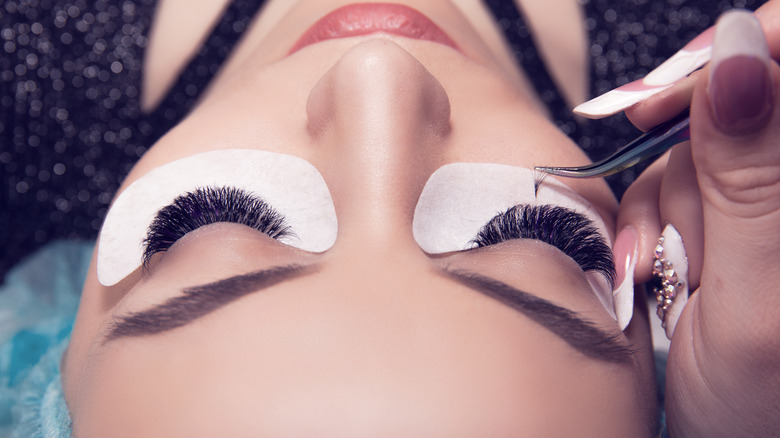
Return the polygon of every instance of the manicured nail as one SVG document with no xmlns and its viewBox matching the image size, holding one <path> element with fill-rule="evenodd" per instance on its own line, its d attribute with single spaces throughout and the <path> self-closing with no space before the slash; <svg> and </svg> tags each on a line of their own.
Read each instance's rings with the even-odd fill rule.
<svg viewBox="0 0 780 438">
<path fill-rule="evenodd" d="M 728 134 L 737 135 L 745 134 L 761 128 L 767 123 L 773 108 L 773 86 L 771 78 L 769 50 L 760 23 L 753 15 L 745 11 L 734 11 L 723 15 L 717 22 L 714 43 L 713 57 L 708 88 L 712 113 L 719 127 Z"/>
<path fill-rule="evenodd" d="M 613 249 L 616 271 L 616 287 L 613 292 L 615 311 L 620 328 L 623 330 L 627 327 L 633 315 L 634 287 L 634 274 L 637 258 L 638 239 L 637 234 L 632 226 L 627 226 L 621 230 L 617 236 Z"/>
<path fill-rule="evenodd" d="M 613 115 L 630 107 L 637 103 L 647 99 L 652 96 L 667 88 L 672 85 L 648 87 L 644 85 L 641 80 L 638 80 L 617 88 L 579 105 L 573 109 L 573 113 L 592 119 L 598 119 Z"/>
<path fill-rule="evenodd" d="M 675 328 L 680 315 L 688 299 L 688 262 L 686 253 L 682 238 L 677 230 L 672 224 L 668 224 L 664 229 L 662 233 L 663 241 L 663 259 L 668 262 L 668 266 L 661 266 L 660 269 L 670 271 L 676 278 L 676 282 L 677 286 L 674 299 L 665 312 L 665 330 L 667 338 L 671 340 Z M 660 268 L 654 267 L 655 271 Z"/>
<path fill-rule="evenodd" d="M 647 86 L 658 86 L 669 85 L 685 77 L 702 66 L 712 58 L 712 46 L 715 29 L 714 25 L 699 35 L 671 57 L 644 77 L 642 80 Z"/>
<path fill-rule="evenodd" d="M 576 107 L 573 112 L 588 118 L 601 118 L 618 113 L 664 90 L 679 80 L 684 78 L 708 62 L 712 55 L 712 43 L 715 30 L 711 27 L 688 43 L 679 51 L 643 78 L 624 85 L 599 96 Z"/>
<path fill-rule="evenodd" d="M 607 278 L 601 273 L 593 271 L 586 272 L 586 277 L 591 287 L 609 315 L 617 321 L 614 299 L 612 288 Z"/>
</svg>

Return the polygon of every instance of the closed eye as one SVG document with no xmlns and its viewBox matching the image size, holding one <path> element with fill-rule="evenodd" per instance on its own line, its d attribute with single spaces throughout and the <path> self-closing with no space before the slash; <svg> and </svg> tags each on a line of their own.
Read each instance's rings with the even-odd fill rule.
<svg viewBox="0 0 780 438">
<path fill-rule="evenodd" d="M 613 255 L 611 250 L 593 222 L 582 214 L 570 209 L 554 205 L 535 205 L 519 204 L 492 218 L 478 233 L 472 242 L 478 247 L 488 246 L 514 239 L 535 239 L 554 246 L 576 261 L 584 271 L 595 271 L 603 274 L 613 287 L 615 282 L 615 272 Z"/>
<path fill-rule="evenodd" d="M 148 230 L 147 235 L 143 242 L 144 248 L 143 258 L 144 266 L 148 266 L 150 259 L 154 254 L 166 251 L 177 241 L 190 232 L 202 226 L 220 222 L 229 222 L 249 226 L 275 239 L 293 234 L 284 217 L 258 196 L 235 187 L 207 187 L 194 190 L 178 197 L 169 205 L 158 211 Z"/>
</svg>

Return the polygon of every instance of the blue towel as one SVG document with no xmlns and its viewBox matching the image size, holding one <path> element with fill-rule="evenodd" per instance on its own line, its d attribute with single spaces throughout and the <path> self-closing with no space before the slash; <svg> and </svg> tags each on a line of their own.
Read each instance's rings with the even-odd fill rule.
<svg viewBox="0 0 780 438">
<path fill-rule="evenodd" d="M 58 438 L 71 436 L 69 414 L 64 401 L 60 379 L 60 359 L 69 339 L 76 313 L 81 291 L 94 244 L 90 242 L 59 241 L 49 244 L 18 265 L 7 274 L 5 283 L 0 288 L 0 437 L 21 438 Z"/>
</svg>

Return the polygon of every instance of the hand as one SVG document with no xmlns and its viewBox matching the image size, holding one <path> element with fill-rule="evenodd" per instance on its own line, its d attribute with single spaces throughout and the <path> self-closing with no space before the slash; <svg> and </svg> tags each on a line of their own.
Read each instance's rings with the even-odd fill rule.
<svg viewBox="0 0 780 438">
<path fill-rule="evenodd" d="M 621 206 L 617 229 L 634 228 L 637 239 L 636 283 L 647 281 L 651 278 L 653 249 L 664 225 L 671 222 L 682 236 L 689 263 L 688 284 L 692 294 L 676 324 L 668 360 L 666 398 L 668 424 L 673 437 L 702 437 L 775 436 L 780 429 L 780 102 L 780 68 L 769 55 L 780 55 L 780 2 L 773 0 L 756 13 L 765 25 L 764 31 L 748 13 L 732 13 L 720 21 L 716 33 L 713 60 L 703 71 L 631 110 L 628 114 L 639 127 L 653 126 L 691 103 L 691 143 L 677 146 L 649 168 L 625 193 Z M 767 51 L 764 32 L 771 42 Z"/>
</svg>

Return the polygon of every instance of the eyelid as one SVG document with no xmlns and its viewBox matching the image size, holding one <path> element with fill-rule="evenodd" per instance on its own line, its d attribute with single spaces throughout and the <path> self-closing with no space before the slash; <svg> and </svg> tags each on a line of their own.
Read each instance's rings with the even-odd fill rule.
<svg viewBox="0 0 780 438">
<path fill-rule="evenodd" d="M 152 170 L 134 182 L 118 195 L 108 213 L 99 237 L 97 271 L 99 282 L 107 287 L 116 284 L 140 266 L 143 258 L 143 241 L 157 212 L 182 194 L 201 186 L 231 186 L 258 194 L 288 220 L 289 226 L 295 230 L 297 238 L 284 243 L 308 252 L 322 252 L 332 247 L 335 242 L 338 229 L 334 205 L 326 183 L 315 167 L 301 158 L 289 155 L 249 149 L 224 149 L 197 154 L 165 164 Z"/>
<path fill-rule="evenodd" d="M 430 254 L 438 254 L 468 250 L 474 247 L 474 238 L 485 225 L 498 214 L 518 205 L 525 204 L 538 206 L 551 205 L 569 209 L 585 216 L 593 222 L 606 245 L 611 248 L 611 243 L 605 222 L 589 202 L 559 180 L 548 176 L 539 179 L 539 174 L 531 169 L 501 164 L 483 163 L 450 163 L 434 171 L 423 188 L 414 213 L 413 224 L 414 238 L 422 250 Z M 614 295 L 612 291 L 593 283 L 594 292 L 604 305 L 609 315 L 626 314 L 625 322 L 631 319 L 632 307 L 617 308 L 613 305 Z"/>
<path fill-rule="evenodd" d="M 614 290 L 616 273 L 614 259 L 611 247 L 607 245 L 605 239 L 597 233 L 590 220 L 581 214 L 565 208 L 549 205 L 534 206 L 518 205 L 498 214 L 483 228 L 473 241 L 480 246 L 487 246 L 515 239 L 534 239 L 555 247 L 577 263 L 585 274 L 587 281 L 594 293 L 609 315 L 624 329 L 632 313 L 632 305 L 621 300 L 616 300 Z"/>
<path fill-rule="evenodd" d="M 540 180 L 537 172 L 527 168 L 491 163 L 450 163 L 436 170 L 426 182 L 416 206 L 413 221 L 413 233 L 418 244 L 426 253 L 435 254 L 473 249 L 473 239 L 481 228 L 497 214 L 519 204 L 540 205 L 555 205 L 567 208 L 582 214 L 593 221 L 600 234 L 607 243 L 611 244 L 605 223 L 590 203 L 563 183 L 552 177 L 544 177 Z"/>
<path fill-rule="evenodd" d="M 615 281 L 614 261 L 611 248 L 597 231 L 590 219 L 581 214 L 567 208 L 551 205 L 534 205 L 521 204 L 512 207 L 504 212 L 499 213 L 482 228 L 473 240 L 478 247 L 487 246 L 514 239 L 527 238 L 541 241 L 557 248 L 578 263 L 583 271 L 594 271 L 603 274 L 609 283 L 611 291 Z"/>
<path fill-rule="evenodd" d="M 158 211 L 148 230 L 147 236 L 144 240 L 143 266 L 147 267 L 152 256 L 157 253 L 166 251 L 181 238 L 187 234 L 205 225 L 223 222 L 234 223 L 247 226 L 278 240 L 289 239 L 295 236 L 285 218 L 259 196 L 234 187 L 204 187 L 184 194 L 176 198 L 172 203 Z"/>
</svg>

